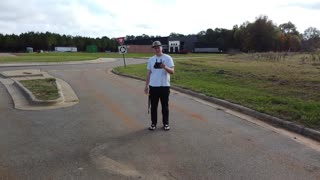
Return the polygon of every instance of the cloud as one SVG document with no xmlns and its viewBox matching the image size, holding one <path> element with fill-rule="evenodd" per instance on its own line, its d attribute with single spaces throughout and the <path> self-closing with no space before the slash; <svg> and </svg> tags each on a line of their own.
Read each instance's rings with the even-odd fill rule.
<svg viewBox="0 0 320 180">
<path fill-rule="evenodd" d="M 146 24 L 137 24 L 136 26 L 137 28 L 146 29 L 152 29 L 152 27 L 150 25 Z"/>
<path fill-rule="evenodd" d="M 89 2 L 87 1 L 68 1 L 54 0 L 40 1 L 32 0 L 22 6 L 21 6 L 19 1 L 15 0 L 11 0 L 10 3 L 6 2 L 1 2 L 0 21 L 0 29 L 6 33 L 10 34 L 13 33 L 19 33 L 29 31 L 38 31 L 42 32 L 47 31 L 65 34 L 88 36 L 100 36 L 107 35 L 107 33 L 103 32 L 105 25 L 104 23 L 113 24 L 114 15 L 97 6 L 88 6 Z M 112 31 L 112 27 L 107 28 Z"/>
<path fill-rule="evenodd" d="M 238 1 L 226 0 L 222 1 L 212 0 L 138 0 L 134 1 L 130 0 L 123 0 L 119 1 L 109 0 L 30 0 L 26 3 L 21 0 L 4 0 L 0 2 L 0 33 L 7 34 L 19 34 L 24 32 L 33 31 L 43 32 L 48 31 L 56 33 L 76 36 L 77 35 L 92 37 L 99 37 L 103 36 L 114 37 L 119 37 L 127 35 L 140 35 L 142 34 L 166 36 L 173 32 L 184 34 L 195 34 L 203 30 L 210 28 L 223 28 L 230 29 L 235 25 L 239 25 L 246 21 L 252 22 L 260 15 L 266 15 L 277 24 L 284 23 L 290 21 L 295 24 L 300 31 L 312 26 L 316 27 L 320 29 L 319 25 L 315 22 L 316 17 L 320 17 L 320 11 L 316 11 L 320 8 L 320 3 L 315 0 L 306 0 L 302 3 L 297 0 L 288 0 L 280 1 L 274 0 L 264 1 L 246 0 Z"/>
<path fill-rule="evenodd" d="M 289 5 L 287 6 L 294 7 L 298 7 L 306 9 L 315 10 L 320 10 L 320 2 L 310 3 L 299 3 L 295 2 L 297 3 L 289 3 Z"/>
</svg>

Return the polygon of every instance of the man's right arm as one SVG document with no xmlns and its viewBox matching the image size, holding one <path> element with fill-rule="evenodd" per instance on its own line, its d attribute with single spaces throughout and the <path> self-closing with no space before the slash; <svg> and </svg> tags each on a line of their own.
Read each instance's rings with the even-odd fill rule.
<svg viewBox="0 0 320 180">
<path fill-rule="evenodd" d="M 145 94 L 148 94 L 149 86 L 151 71 L 152 70 L 148 70 L 147 73 L 146 81 L 145 88 Z"/>
</svg>

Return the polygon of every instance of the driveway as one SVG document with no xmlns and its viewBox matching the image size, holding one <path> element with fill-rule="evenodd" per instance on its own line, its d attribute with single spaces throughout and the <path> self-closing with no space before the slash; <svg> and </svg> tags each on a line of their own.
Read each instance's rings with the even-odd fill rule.
<svg viewBox="0 0 320 180">
<path fill-rule="evenodd" d="M 312 141 L 303 140 L 298 136 L 262 124 L 249 117 L 228 110 L 218 106 L 180 93 L 175 91 L 171 91 L 170 102 L 170 118 L 171 130 L 167 132 L 159 128 L 153 132 L 146 130 L 150 123 L 149 116 L 147 112 L 147 96 L 143 93 L 144 83 L 138 80 L 120 77 L 109 72 L 110 68 L 123 64 L 122 60 L 112 62 L 93 64 L 59 65 L 28 67 L 1 67 L 0 71 L 23 69 L 40 69 L 69 83 L 78 96 L 80 101 L 76 106 L 51 110 L 37 111 L 22 111 L 14 109 L 12 101 L 4 86 L 0 83 L 0 179 L 109 179 L 309 179 L 320 179 L 320 161 L 319 144 Z M 142 63 L 147 61 L 142 59 L 128 59 L 127 63 Z M 161 123 L 161 106 L 158 107 L 159 118 Z"/>
</svg>

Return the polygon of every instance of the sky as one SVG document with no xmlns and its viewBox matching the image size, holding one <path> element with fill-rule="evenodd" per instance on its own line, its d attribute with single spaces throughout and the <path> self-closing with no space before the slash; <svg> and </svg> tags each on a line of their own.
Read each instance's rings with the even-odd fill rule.
<svg viewBox="0 0 320 180">
<path fill-rule="evenodd" d="M 186 35 L 191 34 L 196 34 L 203 30 L 219 28 L 232 29 L 234 25 L 240 25 L 247 21 L 253 23 L 258 16 L 265 15 L 277 25 L 291 21 L 296 26 L 298 31 L 302 33 L 309 27 L 314 27 L 320 30 L 320 0 L 270 0 L 266 1 L 254 0 L 175 0 L 0 0 L 0 34 L 19 34 L 31 31 L 38 32 L 49 32 L 74 36 L 97 37 L 106 36 L 110 38 L 123 37 L 127 35 L 133 35 L 135 36 L 144 34 L 156 36 L 167 36 L 172 32 Z"/>
</svg>

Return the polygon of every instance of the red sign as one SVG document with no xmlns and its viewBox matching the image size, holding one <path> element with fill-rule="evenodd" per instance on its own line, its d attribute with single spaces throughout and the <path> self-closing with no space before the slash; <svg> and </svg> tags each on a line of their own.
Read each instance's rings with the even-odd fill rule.
<svg viewBox="0 0 320 180">
<path fill-rule="evenodd" d="M 118 37 L 120 38 L 116 38 L 119 44 L 122 45 L 124 44 L 125 38 L 126 37 Z"/>
</svg>

